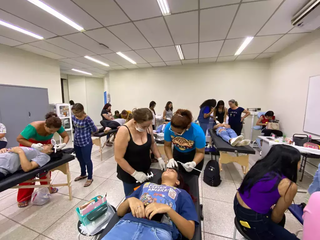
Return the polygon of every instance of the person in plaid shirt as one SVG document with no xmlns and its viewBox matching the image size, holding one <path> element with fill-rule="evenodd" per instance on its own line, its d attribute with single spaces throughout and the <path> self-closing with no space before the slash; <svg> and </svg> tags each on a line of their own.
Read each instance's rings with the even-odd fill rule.
<svg viewBox="0 0 320 240">
<path fill-rule="evenodd" d="M 0 149 L 5 148 L 7 145 L 7 140 L 5 136 L 6 134 L 6 128 L 4 124 L 0 123 Z"/>
<path fill-rule="evenodd" d="M 93 167 L 91 158 L 92 144 L 91 134 L 98 131 L 92 119 L 84 113 L 84 108 L 82 104 L 78 103 L 73 105 L 72 110 L 73 114 L 72 119 L 74 126 L 75 131 L 74 138 L 74 147 L 77 158 L 80 164 L 81 170 L 81 174 L 73 181 L 78 181 L 87 178 L 87 180 L 83 187 L 87 187 L 91 185 L 93 181 L 92 177 Z M 86 174 L 87 171 L 88 177 Z"/>
</svg>

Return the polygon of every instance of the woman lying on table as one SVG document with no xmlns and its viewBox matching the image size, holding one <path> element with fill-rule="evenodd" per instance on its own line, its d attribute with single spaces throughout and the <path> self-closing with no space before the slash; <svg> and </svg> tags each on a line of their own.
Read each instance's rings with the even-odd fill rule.
<svg viewBox="0 0 320 240">
<path fill-rule="evenodd" d="M 142 185 L 125 200 L 119 207 L 117 211 L 118 216 L 123 217 L 102 240 L 125 240 L 132 239 L 135 235 L 135 239 L 148 240 L 171 240 L 180 239 L 181 234 L 188 239 L 192 239 L 195 231 L 195 226 L 199 223 L 195 207 L 191 197 L 185 190 L 179 188 L 182 180 L 176 169 L 168 169 L 162 174 L 161 185 L 154 184 L 149 182 Z"/>
<path fill-rule="evenodd" d="M 239 137 L 233 129 L 231 129 L 230 125 L 226 124 L 216 124 L 215 126 L 214 124 L 213 130 L 215 130 L 217 135 L 221 137 L 224 141 L 228 142 L 231 146 L 245 146 L 250 144 L 250 140 L 244 138 L 241 134 Z"/>
<path fill-rule="evenodd" d="M 48 156 L 52 151 L 52 145 L 44 145 L 42 150 L 40 151 L 36 149 L 25 147 L 14 147 L 10 149 L 4 149 L 6 148 L 0 150 L 0 180 L 4 179 L 7 175 L 12 174 L 21 169 L 25 172 L 28 172 L 36 168 L 43 166 L 50 161 L 50 156 Z"/>
</svg>

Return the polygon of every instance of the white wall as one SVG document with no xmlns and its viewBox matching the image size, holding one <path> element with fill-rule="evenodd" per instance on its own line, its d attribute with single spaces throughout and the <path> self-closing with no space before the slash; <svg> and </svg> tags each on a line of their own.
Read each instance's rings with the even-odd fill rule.
<svg viewBox="0 0 320 240">
<path fill-rule="evenodd" d="M 0 84 L 4 84 L 26 86 L 46 88 L 48 89 L 49 103 L 62 103 L 60 76 L 60 68 L 57 60 L 51 59 L 22 50 L 6 46 L 0 44 Z"/>
<path fill-rule="evenodd" d="M 227 101 L 233 98 L 237 100 L 240 106 L 246 108 L 258 107 L 265 108 L 266 102 L 264 96 L 268 80 L 269 60 L 261 60 L 259 61 L 248 61 L 208 64 L 191 65 L 172 67 L 137 69 L 133 70 L 113 71 L 109 72 L 109 87 L 111 95 L 112 110 L 121 110 L 126 109 L 130 110 L 135 107 L 148 107 L 150 101 L 154 100 L 157 104 L 156 109 L 156 113 L 162 113 L 167 101 L 172 101 L 175 110 L 179 108 L 185 108 L 191 110 L 195 120 L 198 116 L 199 112 L 199 107 L 203 101 L 210 98 L 223 99 L 227 105 Z M 250 137 L 250 132 L 251 122 L 249 118 L 245 127 L 247 133 L 245 137 Z"/>
<path fill-rule="evenodd" d="M 96 125 L 100 125 L 101 116 L 100 116 L 104 103 L 104 99 L 103 95 L 104 89 L 104 80 L 99 78 L 91 78 L 80 76 L 74 76 L 68 75 L 69 99 L 74 101 L 76 103 L 83 103 L 86 113 L 92 118 Z"/>
</svg>

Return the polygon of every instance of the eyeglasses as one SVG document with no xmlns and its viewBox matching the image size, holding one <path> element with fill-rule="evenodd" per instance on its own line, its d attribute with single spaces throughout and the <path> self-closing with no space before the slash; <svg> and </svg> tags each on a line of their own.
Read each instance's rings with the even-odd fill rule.
<svg viewBox="0 0 320 240">
<path fill-rule="evenodd" d="M 177 133 L 172 130 L 171 126 L 170 125 L 169 129 L 171 132 L 178 136 L 182 136 L 186 131 L 185 129 L 182 133 Z"/>
</svg>

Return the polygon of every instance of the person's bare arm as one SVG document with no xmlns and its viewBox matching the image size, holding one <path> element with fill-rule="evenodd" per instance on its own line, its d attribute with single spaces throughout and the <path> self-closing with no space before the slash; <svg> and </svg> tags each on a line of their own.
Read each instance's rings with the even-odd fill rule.
<svg viewBox="0 0 320 240">
<path fill-rule="evenodd" d="M 204 159 L 205 153 L 205 148 L 200 149 L 196 148 L 196 152 L 193 160 L 197 165 Z"/>
<path fill-rule="evenodd" d="M 63 140 L 63 143 L 67 144 L 69 141 L 69 136 L 67 132 L 65 131 L 63 132 L 60 134 L 59 134 Z"/>
<path fill-rule="evenodd" d="M 152 151 L 156 158 L 157 159 L 161 157 L 161 155 L 158 148 L 153 135 L 153 130 L 151 126 L 149 128 L 149 133 L 150 131 L 152 141 L 151 148 Z"/>
<path fill-rule="evenodd" d="M 0 138 L 1 138 L 5 137 L 6 133 L 0 133 Z"/>
<path fill-rule="evenodd" d="M 130 165 L 124 158 L 125 153 L 128 145 L 128 140 L 129 136 L 128 129 L 127 131 L 126 127 L 120 127 L 117 133 L 117 135 L 115 139 L 114 150 L 115 160 L 124 171 L 131 175 L 135 172 L 135 169 L 130 166 Z"/>
<path fill-rule="evenodd" d="M 247 110 L 242 111 L 246 114 L 241 118 L 241 122 L 243 122 L 245 118 L 249 116 L 250 114 L 251 113 Z"/>
<path fill-rule="evenodd" d="M 227 108 L 225 108 L 224 121 L 225 124 L 226 120 L 228 112 Z"/>
<path fill-rule="evenodd" d="M 34 169 L 39 167 L 39 166 L 36 162 L 32 161 L 29 161 L 26 156 L 23 150 L 19 147 L 13 147 L 15 148 L 11 148 L 10 152 L 13 152 L 18 154 L 19 156 L 21 167 L 24 172 L 28 172 Z"/>
<path fill-rule="evenodd" d="M 144 218 L 145 216 L 145 208 L 143 202 L 135 197 L 129 197 L 131 198 L 127 198 L 119 207 L 117 211 L 117 215 L 121 217 L 123 216 L 127 213 L 131 211 L 132 215 L 135 217 L 140 218 Z"/>
<path fill-rule="evenodd" d="M 217 109 L 215 108 L 213 112 L 213 119 L 216 120 L 216 115 Z"/>
<path fill-rule="evenodd" d="M 172 144 L 171 140 L 170 142 L 164 141 L 164 149 L 167 159 L 169 160 L 173 158 Z"/>
<path fill-rule="evenodd" d="M 289 180 L 290 179 L 283 179 L 280 183 L 278 187 L 279 192 L 281 197 L 279 199 L 272 211 L 271 218 L 273 222 L 278 223 L 281 221 L 285 212 L 292 203 L 293 200 L 297 192 L 297 185 Z"/>
<path fill-rule="evenodd" d="M 263 117 L 261 116 L 257 121 L 256 125 L 259 126 L 266 126 L 267 124 L 266 123 L 262 123 L 262 121 Z"/>
<path fill-rule="evenodd" d="M 28 147 L 32 147 L 31 146 L 33 143 L 24 138 L 20 133 L 17 138 L 17 142 L 24 146 Z"/>
<path fill-rule="evenodd" d="M 221 122 L 220 124 L 216 124 L 213 128 L 213 130 L 215 130 L 220 127 L 223 127 L 223 124 Z"/>
<path fill-rule="evenodd" d="M 163 113 L 163 120 L 166 120 L 166 110 L 164 110 Z"/>
<path fill-rule="evenodd" d="M 130 209 L 128 199 L 125 200 L 125 201 L 121 203 L 117 210 L 117 214 L 119 217 L 123 217 L 124 215 L 130 211 Z"/>
</svg>

